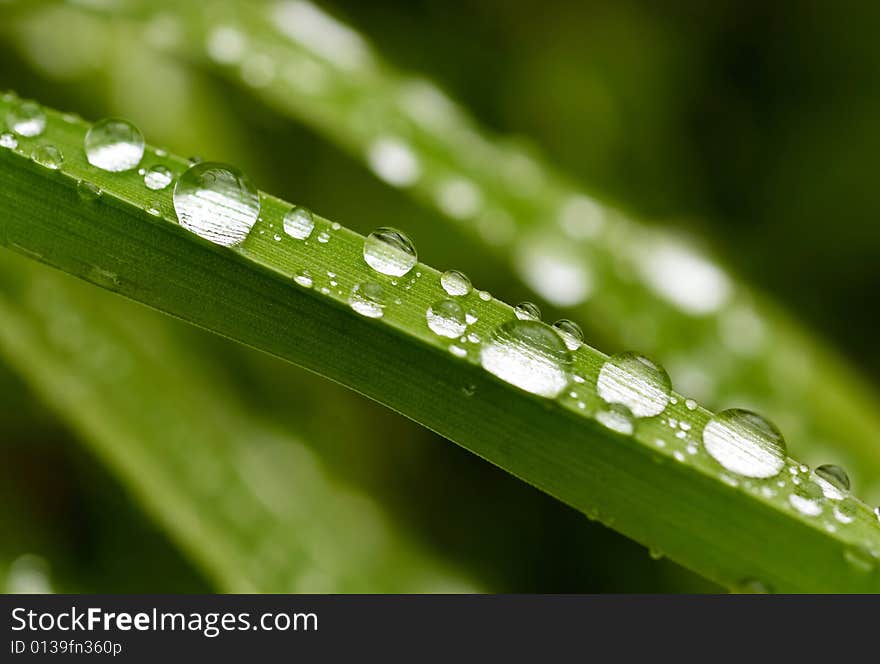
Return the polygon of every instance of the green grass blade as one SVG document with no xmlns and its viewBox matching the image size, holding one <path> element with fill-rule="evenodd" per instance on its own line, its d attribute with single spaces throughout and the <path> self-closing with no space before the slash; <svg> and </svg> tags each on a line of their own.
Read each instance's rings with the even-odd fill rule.
<svg viewBox="0 0 880 664">
<path fill-rule="evenodd" d="M 19 140 L 17 148 L 0 150 L 0 242 L 55 267 L 216 332 L 288 360 L 351 387 L 434 430 L 524 480 L 711 579 L 733 588 L 752 578 L 777 591 L 868 591 L 880 589 L 876 555 L 880 548 L 880 526 L 869 508 L 853 500 L 847 524 L 836 518 L 833 500 L 820 498 L 821 514 L 810 517 L 791 508 L 788 498 L 806 479 L 792 460 L 788 470 L 767 483 L 730 477 L 700 448 L 700 433 L 712 414 L 677 397 L 660 416 L 638 420 L 631 435 L 616 434 L 594 419 L 605 407 L 593 388 L 605 356 L 586 345 L 577 351 L 572 370 L 586 380 L 569 388 L 576 394 L 551 401 L 519 390 L 490 376 L 475 361 L 480 344 L 443 339 L 430 332 L 425 321 L 426 308 L 444 296 L 437 271 L 420 263 L 408 277 L 396 281 L 375 272 L 362 260 L 362 236 L 316 216 L 314 238 L 326 232 L 326 242 L 292 240 L 281 231 L 281 218 L 290 204 L 262 193 L 261 220 L 237 248 L 220 248 L 189 233 L 176 223 L 169 189 L 149 192 L 137 172 L 110 174 L 88 165 L 81 147 L 88 124 L 48 110 L 48 126 L 42 137 Z M 390 297 L 383 318 L 369 319 L 356 314 L 346 302 L 354 284 L 378 281 Z M 513 318 L 511 307 L 471 292 L 463 301 L 478 314 L 470 331 L 485 339 L 494 327 Z M 37 146 L 52 144 L 65 154 L 61 170 L 51 170 L 28 158 Z M 178 174 L 187 166 L 183 160 L 149 150 L 142 165 L 164 164 Z M 76 191 L 80 179 L 97 186 L 105 193 L 97 200 L 83 200 Z M 305 269 L 313 276 L 314 287 L 299 287 L 292 278 Z M 468 352 L 464 359 L 451 352 L 453 345 Z M 0 112 L 5 112 L 11 100 L 0 101 Z"/>
<path fill-rule="evenodd" d="M 371 500 L 331 479 L 309 449 L 289 434 L 244 412 L 228 389 L 185 348 L 144 308 L 114 299 L 97 298 L 94 289 L 5 253 L 0 270 L 0 349 L 50 406 L 68 421 L 101 461 L 108 464 L 220 590 L 232 592 L 424 592 L 470 588 L 467 584 L 411 545 Z"/>
</svg>

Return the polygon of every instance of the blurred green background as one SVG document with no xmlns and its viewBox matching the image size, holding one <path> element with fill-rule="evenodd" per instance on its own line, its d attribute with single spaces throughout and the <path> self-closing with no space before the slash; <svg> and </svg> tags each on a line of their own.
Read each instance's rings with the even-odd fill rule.
<svg viewBox="0 0 880 664">
<path fill-rule="evenodd" d="M 873 344 L 880 289 L 880 189 L 875 184 L 880 108 L 880 4 L 857 2 L 653 2 L 628 0 L 543 2 L 336 0 L 321 6 L 361 30 L 391 62 L 432 79 L 494 132 L 524 137 L 577 181 L 659 225 L 682 228 L 708 240 L 730 266 L 781 302 L 839 349 L 870 379 L 878 376 L 880 358 Z M 519 592 L 700 592 L 715 588 L 668 561 L 651 559 L 647 551 L 393 413 L 305 372 L 171 320 L 160 323 L 222 373 L 243 409 L 298 435 L 317 454 L 332 476 L 373 496 L 401 533 L 487 590 Z M 121 114 L 138 123 L 150 141 L 176 151 L 239 164 L 261 188 L 298 202 L 363 233 L 384 224 L 404 228 L 418 241 L 423 261 L 457 267 L 502 300 L 519 301 L 530 296 L 478 247 L 306 128 L 289 121 L 217 75 L 154 54 L 120 28 L 111 46 L 117 57 L 95 57 L 91 37 L 72 26 L 64 43 L 56 42 L 57 27 L 88 3 L 0 3 L 0 87 L 92 119 Z M 213 589 L 212 583 L 144 511 L 125 484 L 109 472 L 14 370 L 0 366 L 0 561 L 9 591 L 46 586 L 59 591 L 128 592 L 186 592 Z M 115 296 L 92 289 L 93 297 L 113 303 Z"/>
</svg>

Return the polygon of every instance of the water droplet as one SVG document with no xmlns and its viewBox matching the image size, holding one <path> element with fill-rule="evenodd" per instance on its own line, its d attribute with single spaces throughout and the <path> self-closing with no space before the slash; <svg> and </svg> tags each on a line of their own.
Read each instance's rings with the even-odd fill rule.
<svg viewBox="0 0 880 664">
<path fill-rule="evenodd" d="M 755 578 L 746 578 L 736 583 L 731 589 L 733 593 L 740 594 L 770 594 L 772 591 L 766 584 Z"/>
<path fill-rule="evenodd" d="M 417 253 L 414 245 L 406 235 L 396 229 L 383 227 L 371 233 L 365 239 L 363 247 L 363 256 L 368 265 L 376 271 L 386 275 L 399 277 L 408 273 L 415 265 L 417 261 Z"/>
<path fill-rule="evenodd" d="M 596 414 L 596 419 L 607 428 L 625 435 L 632 435 L 634 428 L 633 415 L 629 408 L 622 404 L 617 403 L 608 405 L 608 406 Z"/>
<path fill-rule="evenodd" d="M 77 184 L 77 195 L 84 201 L 90 202 L 98 199 L 102 196 L 102 192 L 100 188 L 93 184 L 84 180 L 79 180 Z"/>
<path fill-rule="evenodd" d="M 307 270 L 303 270 L 294 276 L 294 281 L 299 285 L 306 288 L 311 288 L 313 284 L 313 280 L 310 274 Z"/>
<path fill-rule="evenodd" d="M 203 162 L 190 167 L 176 182 L 173 195 L 174 206 L 182 226 L 215 244 L 230 246 L 240 243 L 245 239 L 258 218 L 260 210 L 259 194 L 248 178 L 240 171 L 231 166 L 210 162 Z"/>
<path fill-rule="evenodd" d="M 850 489 L 850 481 L 848 476 L 844 469 L 839 466 L 831 464 L 826 464 L 818 467 L 814 471 L 816 476 L 817 482 L 827 498 L 838 500 L 842 498 Z"/>
<path fill-rule="evenodd" d="M 385 301 L 385 297 L 383 287 L 375 282 L 370 281 L 358 284 L 353 287 L 349 297 L 349 304 L 353 310 L 362 315 L 371 318 L 380 318 L 384 315 Z"/>
<path fill-rule="evenodd" d="M 166 188 L 171 182 L 173 178 L 173 174 L 169 169 L 162 165 L 156 165 L 146 170 L 143 175 L 144 183 L 147 188 L 151 190 L 161 190 Z"/>
<path fill-rule="evenodd" d="M 133 169 L 140 163 L 144 153 L 144 138 L 140 131 L 134 125 L 127 121 L 118 119 L 106 119 L 100 121 L 91 127 L 86 135 L 84 144 L 87 160 L 92 165 L 109 172 L 121 172 Z"/>
<path fill-rule="evenodd" d="M 59 170 L 64 160 L 63 155 L 57 147 L 49 144 L 45 144 L 37 147 L 33 150 L 32 159 L 39 164 L 52 170 Z"/>
<path fill-rule="evenodd" d="M 876 565 L 876 557 L 868 550 L 863 547 L 855 546 L 845 550 L 844 555 L 845 559 L 849 565 L 858 571 L 864 573 L 869 573 L 873 571 Z"/>
<path fill-rule="evenodd" d="M 537 321 L 541 320 L 541 312 L 538 306 L 531 302 L 526 301 L 520 303 L 514 308 L 514 312 L 517 318 L 521 320 L 530 320 Z"/>
<path fill-rule="evenodd" d="M 471 325 L 478 321 L 478 314 L 473 310 L 468 310 L 465 315 L 466 324 Z"/>
<path fill-rule="evenodd" d="M 154 200 L 150 202 L 146 210 L 150 215 L 155 216 L 161 216 L 162 212 L 161 211 L 161 202 Z"/>
<path fill-rule="evenodd" d="M 0 134 L 0 147 L 11 149 L 15 149 L 18 145 L 18 140 L 12 133 L 4 132 Z"/>
<path fill-rule="evenodd" d="M 331 238 L 330 234 L 326 231 L 321 231 L 318 236 L 317 239 L 319 243 L 324 244 L 328 243 Z"/>
<path fill-rule="evenodd" d="M 428 327 L 437 335 L 448 338 L 456 338 L 462 335 L 466 329 L 465 315 L 462 307 L 453 300 L 446 299 L 435 303 L 427 309 L 426 316 Z"/>
<path fill-rule="evenodd" d="M 703 444 L 708 453 L 727 470 L 746 477 L 767 478 L 777 475 L 785 465 L 786 446 L 782 435 L 774 425 L 755 413 L 741 409 L 729 409 L 715 415 L 703 430 Z"/>
<path fill-rule="evenodd" d="M 688 410 L 692 411 L 696 409 L 698 405 L 696 401 L 692 399 L 689 398 L 685 400 L 685 405 Z"/>
<path fill-rule="evenodd" d="M 846 499 L 834 506 L 834 516 L 837 521 L 843 524 L 851 523 L 854 520 L 857 509 L 856 502 L 851 499 Z"/>
<path fill-rule="evenodd" d="M 876 518 L 880 521 L 880 506 L 874 508 L 873 512 Z"/>
<path fill-rule="evenodd" d="M 822 503 L 822 491 L 819 486 L 809 480 L 795 487 L 794 492 L 789 495 L 789 503 L 800 513 L 806 516 L 814 517 L 819 515 L 823 512 Z"/>
<path fill-rule="evenodd" d="M 671 381 L 664 368 L 645 357 L 629 351 L 612 356 L 604 363 L 597 379 L 597 390 L 600 397 L 608 403 L 619 403 L 627 406 L 636 417 L 647 417 L 658 415 L 666 408 L 671 391 Z"/>
<path fill-rule="evenodd" d="M 301 207 L 293 207 L 284 214 L 283 221 L 283 227 L 286 234 L 295 239 L 304 240 L 308 238 L 314 229 L 314 219 L 312 214 L 308 209 Z"/>
<path fill-rule="evenodd" d="M 20 101 L 13 104 L 7 113 L 6 120 L 8 127 L 15 133 L 24 137 L 33 137 L 42 134 L 46 125 L 46 116 L 44 111 L 37 103 L 30 101 Z"/>
<path fill-rule="evenodd" d="M 514 320 L 501 325 L 494 330 L 481 348 L 481 365 L 490 373 L 503 380 L 528 392 L 545 397 L 556 397 L 564 390 L 568 382 L 568 372 L 571 362 L 571 357 L 565 345 L 554 330 L 542 322 Z"/>
<path fill-rule="evenodd" d="M 568 348 L 573 351 L 578 349 L 583 343 L 583 332 L 579 325 L 573 321 L 566 319 L 561 319 L 552 324 L 560 335 Z"/>
<path fill-rule="evenodd" d="M 455 357 L 463 358 L 467 356 L 467 350 L 455 344 L 449 346 L 450 351 Z"/>
<path fill-rule="evenodd" d="M 483 291 L 479 291 L 478 294 L 479 299 L 483 301 L 487 301 L 491 300 L 491 294 L 484 290 Z"/>
<path fill-rule="evenodd" d="M 649 555 L 652 560 L 661 560 L 664 556 L 663 552 L 659 548 L 653 547 L 649 547 Z"/>
<path fill-rule="evenodd" d="M 443 288 L 450 296 L 464 296 L 470 293 L 472 287 L 469 278 L 461 272 L 454 270 L 450 270 L 443 273 L 440 279 Z"/>
</svg>

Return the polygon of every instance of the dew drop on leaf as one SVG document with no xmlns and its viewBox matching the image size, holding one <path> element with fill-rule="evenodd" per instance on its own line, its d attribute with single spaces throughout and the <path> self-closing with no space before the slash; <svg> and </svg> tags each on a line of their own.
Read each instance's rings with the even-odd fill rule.
<svg viewBox="0 0 880 664">
<path fill-rule="evenodd" d="M 440 336 L 447 338 L 457 338 L 465 332 L 467 325 L 464 311 L 460 304 L 450 299 L 446 299 L 434 303 L 426 311 L 427 324 L 431 331 Z"/>
<path fill-rule="evenodd" d="M 385 301 L 385 296 L 384 291 L 381 285 L 375 282 L 368 281 L 355 285 L 352 289 L 349 298 L 349 304 L 354 311 L 368 318 L 380 318 L 384 315 Z"/>
<path fill-rule="evenodd" d="M 151 190 L 163 190 L 170 184 L 173 178 L 172 172 L 166 167 L 162 165 L 155 165 L 144 172 L 143 177 L 145 186 Z"/>
<path fill-rule="evenodd" d="M 32 159 L 37 163 L 46 168 L 53 170 L 59 170 L 64 160 L 62 152 L 54 145 L 46 144 L 35 148 L 32 153 Z"/>
<path fill-rule="evenodd" d="M 535 304 L 531 302 L 526 301 L 518 304 L 514 307 L 514 312 L 517 318 L 521 320 L 527 320 L 540 321 L 542 315 L 539 307 Z"/>
<path fill-rule="evenodd" d="M 756 478 L 768 478 L 777 475 L 785 466 L 786 445 L 781 433 L 774 425 L 759 415 L 750 411 L 741 409 L 729 409 L 716 414 L 705 427 L 702 434 L 703 444 L 707 452 L 726 469 L 742 476 Z"/>
<path fill-rule="evenodd" d="M 495 328 L 481 347 L 480 360 L 484 369 L 502 380 L 533 394 L 550 398 L 558 396 L 567 386 L 571 357 L 565 345 L 558 335 L 549 325 L 536 321 L 511 320 Z"/>
<path fill-rule="evenodd" d="M 818 516 L 823 512 L 822 502 L 823 494 L 821 489 L 818 485 L 808 480 L 796 486 L 793 492 L 789 496 L 789 502 L 797 511 L 803 515 L 813 517 Z"/>
<path fill-rule="evenodd" d="M 308 209 L 301 207 L 294 207 L 287 211 L 283 218 L 283 227 L 286 234 L 291 237 L 298 240 L 305 240 L 310 236 L 314 228 L 314 219 L 312 214 Z"/>
<path fill-rule="evenodd" d="M 442 288 L 451 296 L 464 296 L 470 293 L 472 287 L 469 279 L 466 275 L 459 271 L 454 270 L 450 270 L 443 273 L 440 279 Z"/>
<path fill-rule="evenodd" d="M 137 167 L 144 154 L 144 137 L 138 128 L 128 121 L 119 119 L 104 119 L 92 126 L 86 134 L 84 145 L 87 160 L 92 165 L 109 172 L 124 172 Z"/>
<path fill-rule="evenodd" d="M 625 405 L 617 403 L 613 403 L 607 405 L 604 409 L 599 411 L 596 415 L 596 419 L 604 426 L 609 429 L 625 435 L 632 435 L 634 428 L 634 418 L 632 412 Z"/>
<path fill-rule="evenodd" d="M 414 244 L 406 235 L 396 229 L 384 227 L 371 232 L 365 239 L 363 247 L 363 257 L 367 264 L 376 271 L 382 274 L 399 277 L 408 273 L 415 265 L 417 261 L 417 254 Z"/>
<path fill-rule="evenodd" d="M 102 195 L 101 189 L 92 183 L 84 180 L 79 180 L 77 183 L 77 193 L 80 199 L 87 202 L 91 202 L 99 199 Z"/>
<path fill-rule="evenodd" d="M 310 273 L 306 270 L 302 270 L 294 276 L 294 281 L 299 285 L 305 288 L 311 288 L 313 284 L 313 279 Z"/>
<path fill-rule="evenodd" d="M 648 358 L 633 352 L 626 352 L 612 356 L 602 366 L 597 381 L 597 390 L 600 397 L 608 404 L 616 403 L 626 405 L 635 417 L 648 417 L 660 414 L 667 406 L 671 392 L 671 380 L 663 368 Z"/>
<path fill-rule="evenodd" d="M 18 140 L 12 133 L 8 132 L 0 133 L 0 147 L 9 149 L 13 149 L 17 148 L 18 144 Z"/>
<path fill-rule="evenodd" d="M 46 126 L 46 117 L 45 113 L 38 103 L 30 101 L 20 101 L 15 103 L 8 111 L 6 117 L 6 122 L 9 128 L 15 133 L 24 137 L 34 137 L 42 134 Z"/>
<path fill-rule="evenodd" d="M 818 483 L 824 494 L 827 498 L 838 500 L 842 498 L 850 489 L 850 480 L 844 469 L 839 466 L 831 464 L 824 464 L 816 468 L 814 472 Z"/>
<path fill-rule="evenodd" d="M 173 195 L 174 208 L 183 227 L 205 239 L 222 246 L 237 245 L 245 239 L 258 218 L 260 210 L 260 201 L 258 192 L 247 177 L 236 168 L 223 164 L 211 162 L 202 162 L 190 167 L 176 182 Z"/>
<path fill-rule="evenodd" d="M 555 322 L 553 325 L 562 338 L 569 350 L 575 351 L 582 346 L 584 337 L 583 332 L 579 325 L 573 321 L 566 319 L 562 319 Z"/>
</svg>

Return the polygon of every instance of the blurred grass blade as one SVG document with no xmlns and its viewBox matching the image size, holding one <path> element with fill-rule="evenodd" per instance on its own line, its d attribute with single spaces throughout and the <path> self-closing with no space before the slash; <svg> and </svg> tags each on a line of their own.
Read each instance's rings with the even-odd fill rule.
<svg viewBox="0 0 880 664">
<path fill-rule="evenodd" d="M 312 453 L 293 437 L 246 414 L 226 387 L 144 309 L 120 300 L 101 297 L 91 288 L 4 253 L 0 266 L 0 350 L 51 406 L 76 429 L 98 458 L 113 470 L 222 592 L 420 592 L 469 590 L 468 584 L 413 547 L 369 499 L 332 481 Z"/>
<path fill-rule="evenodd" d="M 379 273 L 363 262 L 363 236 L 316 216 L 309 242 L 287 236 L 282 221 L 291 204 L 262 193 L 260 216 L 245 241 L 228 249 L 201 239 L 177 225 L 170 187 L 151 191 L 137 172 L 110 173 L 88 165 L 82 147 L 88 124 L 48 110 L 46 131 L 36 138 L 18 137 L 16 148 L 0 150 L 0 241 L 9 247 L 99 285 L 295 363 L 348 386 L 404 414 L 619 531 L 708 577 L 732 588 L 753 579 L 777 591 L 867 591 L 880 589 L 876 557 L 880 548 L 880 527 L 869 508 L 847 496 L 845 518 L 837 516 L 840 505 L 830 496 L 812 496 L 812 514 L 794 508 L 789 496 L 815 484 L 793 459 L 786 470 L 767 482 L 731 477 L 700 446 L 700 434 L 713 414 L 675 395 L 662 414 L 627 423 L 612 419 L 594 387 L 605 356 L 585 345 L 573 354 L 570 374 L 579 377 L 555 399 L 543 398 L 496 379 L 480 366 L 481 345 L 499 325 L 516 320 L 510 307 L 474 290 L 458 300 L 474 313 L 467 337 L 452 339 L 432 333 L 426 322 L 426 310 L 446 296 L 437 271 L 421 263 L 400 279 Z M 149 148 L 141 164 L 144 168 L 162 165 L 178 176 L 188 167 L 184 160 Z M 3 99 L 0 113 L 16 101 Z M 369 303 L 354 297 L 367 291 Z M 27 338 L 28 329 L 11 337 Z"/>
<path fill-rule="evenodd" d="M 750 406 L 772 415 L 798 441 L 809 463 L 839 462 L 870 486 L 869 493 L 880 501 L 880 411 L 876 394 L 836 353 L 822 345 L 759 293 L 755 293 L 687 239 L 640 224 L 629 215 L 581 191 L 532 151 L 512 141 L 493 138 L 431 82 L 402 74 L 384 61 L 361 35 L 305 0 L 285 0 L 263 3 L 148 3 L 147 41 L 213 67 L 281 111 L 310 125 L 366 163 L 383 181 L 406 190 L 507 261 L 519 277 L 550 304 L 576 312 L 590 331 L 617 346 L 633 346 L 662 358 L 682 392 L 708 404 Z"/>
</svg>

